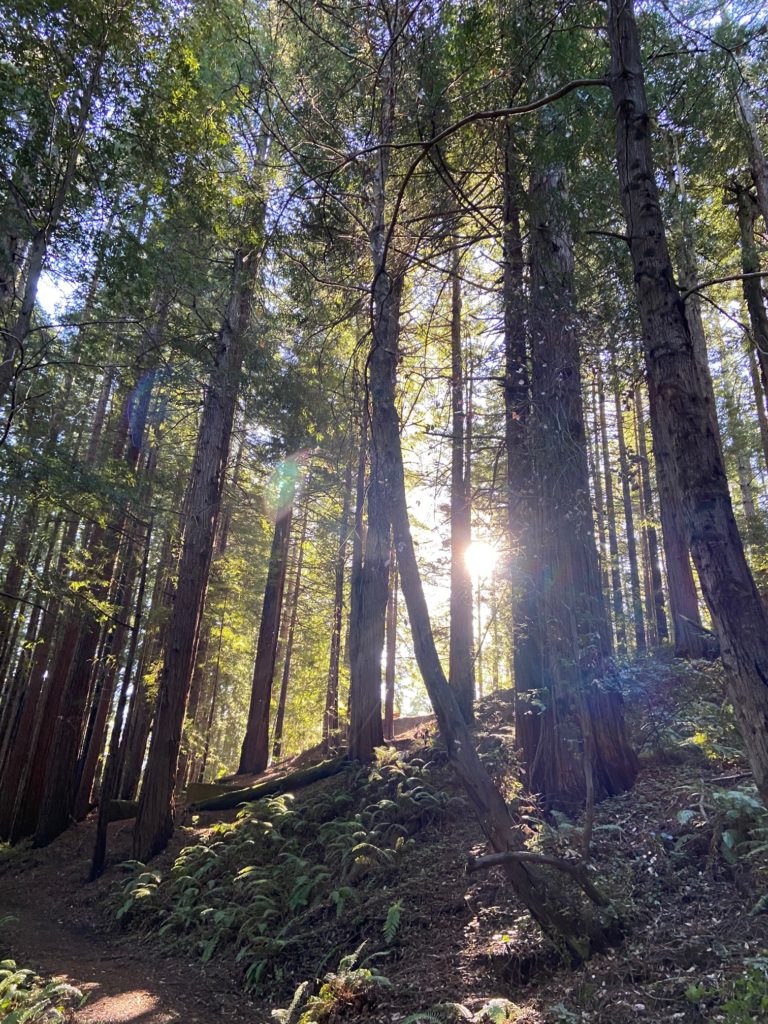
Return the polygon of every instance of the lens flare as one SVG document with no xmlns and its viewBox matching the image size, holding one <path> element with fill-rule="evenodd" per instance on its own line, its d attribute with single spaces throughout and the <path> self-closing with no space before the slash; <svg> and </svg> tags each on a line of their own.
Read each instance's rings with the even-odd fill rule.
<svg viewBox="0 0 768 1024">
<path fill-rule="evenodd" d="M 300 451 L 282 460 L 277 464 L 267 480 L 264 495 L 264 502 L 266 513 L 272 522 L 276 522 L 290 510 L 300 493 L 307 474 L 308 452 Z"/>
</svg>

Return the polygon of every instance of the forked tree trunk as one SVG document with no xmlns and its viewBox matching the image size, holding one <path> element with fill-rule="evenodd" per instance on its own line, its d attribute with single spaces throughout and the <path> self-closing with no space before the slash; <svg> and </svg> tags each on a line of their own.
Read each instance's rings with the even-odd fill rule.
<svg viewBox="0 0 768 1024">
<path fill-rule="evenodd" d="M 717 633 L 726 670 L 726 688 L 736 714 L 760 795 L 768 803 L 768 617 L 748 567 L 734 517 L 721 453 L 682 302 L 674 280 L 659 201 L 651 149 L 650 124 L 637 29 L 631 0 L 608 0 L 608 36 L 611 52 L 610 82 L 616 114 L 616 146 L 621 194 L 627 220 L 632 226 L 630 243 L 640 315 L 643 328 L 658 477 L 670 480 L 681 496 L 688 540 Z"/>
</svg>

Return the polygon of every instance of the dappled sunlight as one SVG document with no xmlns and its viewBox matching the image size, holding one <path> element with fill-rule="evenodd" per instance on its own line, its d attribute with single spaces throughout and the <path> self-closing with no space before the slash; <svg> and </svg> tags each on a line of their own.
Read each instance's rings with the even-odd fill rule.
<svg viewBox="0 0 768 1024">
<path fill-rule="evenodd" d="M 85 985 L 84 989 L 91 988 L 95 989 L 87 1003 L 77 1015 L 78 1024 L 99 1024 L 104 1021 L 108 1021 L 112 1024 L 139 1024 L 143 1021 L 151 1021 L 155 1024 L 172 1019 L 172 1014 L 168 1013 L 158 1012 L 159 998 L 145 989 L 134 989 L 112 995 L 98 995 L 98 986 Z"/>
</svg>

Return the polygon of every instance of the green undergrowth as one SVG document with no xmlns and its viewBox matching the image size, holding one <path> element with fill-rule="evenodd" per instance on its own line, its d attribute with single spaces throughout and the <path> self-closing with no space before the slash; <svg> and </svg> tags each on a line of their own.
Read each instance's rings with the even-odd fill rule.
<svg viewBox="0 0 768 1024">
<path fill-rule="evenodd" d="M 300 795 L 267 799 L 245 806 L 233 823 L 214 825 L 203 842 L 184 848 L 165 876 L 132 861 L 132 875 L 124 887 L 115 914 L 129 927 L 162 940 L 165 950 L 197 955 L 204 963 L 219 957 L 235 961 L 251 991 L 299 974 L 317 977 L 364 938 L 376 936 L 382 949 L 392 943 L 409 908 L 387 892 L 402 871 L 413 848 L 430 829 L 441 828 L 454 817 L 467 813 L 465 801 L 451 792 L 444 769 L 417 756 L 406 761 L 384 750 L 377 766 L 348 769 L 337 778 Z"/>
<path fill-rule="evenodd" d="M 47 981 L 41 978 L 30 969 L 19 967 L 14 960 L 2 960 L 0 964 L 0 1024 L 53 1024 L 71 1019 L 71 1011 L 83 1002 L 83 994 L 77 988 L 61 982 Z"/>
<path fill-rule="evenodd" d="M 617 681 L 625 698 L 625 713 L 634 747 L 644 762 L 679 763 L 686 761 L 706 761 L 727 762 L 742 757 L 743 749 L 732 708 L 725 698 L 724 670 L 721 661 L 686 661 L 674 658 L 670 649 L 662 649 L 643 657 L 637 657 L 618 666 Z"/>
</svg>

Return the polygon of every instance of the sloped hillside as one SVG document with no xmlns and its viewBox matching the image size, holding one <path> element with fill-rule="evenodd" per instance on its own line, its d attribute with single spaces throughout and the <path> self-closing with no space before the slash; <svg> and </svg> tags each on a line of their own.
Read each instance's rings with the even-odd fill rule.
<svg viewBox="0 0 768 1024">
<path fill-rule="evenodd" d="M 719 695 L 717 669 L 645 662 L 624 672 L 631 718 L 637 717 L 644 767 L 633 792 L 602 803 L 595 812 L 593 873 L 626 924 L 624 944 L 574 971 L 566 969 L 518 904 L 509 885 L 498 872 L 466 874 L 467 855 L 483 851 L 480 834 L 431 727 L 422 726 L 404 751 L 385 750 L 370 769 L 349 765 L 342 773 L 298 792 L 261 800 L 233 813 L 192 815 L 173 850 L 148 867 L 124 861 L 96 886 L 83 885 L 93 826 L 87 822 L 44 851 L 17 850 L 5 857 L 0 885 L 4 903 L 18 920 L 4 926 L 5 947 L 17 957 L 36 956 L 32 966 L 87 986 L 88 957 L 111 957 L 106 989 L 119 989 L 121 969 L 126 982 L 123 1004 L 104 1000 L 97 984 L 79 1021 L 210 1019 L 210 1013 L 236 1019 L 300 1024 L 340 1022 L 493 1021 L 749 1021 L 766 1019 L 768 998 L 768 929 L 763 869 L 768 861 L 768 817 L 754 796 Z M 510 694 L 500 693 L 480 703 L 477 729 L 479 749 L 521 817 L 532 848 L 573 858 L 580 845 L 580 822 L 543 813 L 523 793 L 516 780 Z M 156 1002 L 130 1017 L 124 999 L 148 990 Z M 114 845 L 127 852 L 128 823 L 114 824 Z"/>
</svg>

